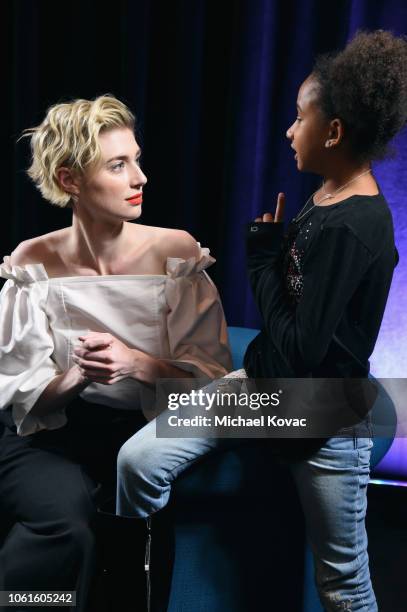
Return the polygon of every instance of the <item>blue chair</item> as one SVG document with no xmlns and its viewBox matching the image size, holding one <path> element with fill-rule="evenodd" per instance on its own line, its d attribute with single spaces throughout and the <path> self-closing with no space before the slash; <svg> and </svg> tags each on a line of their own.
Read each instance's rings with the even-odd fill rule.
<svg viewBox="0 0 407 612">
<path fill-rule="evenodd" d="M 192 466 L 175 482 L 169 506 L 153 517 L 151 573 L 152 587 L 151 612 L 245 612 L 252 610 L 302 610 L 306 612 L 317 612 L 321 609 L 314 585 L 312 556 L 305 544 L 305 532 L 302 513 L 291 478 L 287 478 L 287 468 L 278 465 L 269 444 L 257 440 L 233 449 L 212 455 Z M 246 347 L 259 331 L 230 326 L 229 333 L 234 369 L 241 368 Z M 381 444 L 375 455 L 375 461 L 379 460 L 388 446 Z"/>
<path fill-rule="evenodd" d="M 269 444 L 264 444 L 262 440 L 253 440 L 233 449 L 212 454 L 187 470 L 174 484 L 170 502 L 167 508 L 153 516 L 152 524 L 151 587 L 151 612 L 246 612 L 253 609 L 300 610 L 302 603 L 304 532 L 302 514 L 293 484 L 287 476 L 287 468 L 278 468 Z M 234 370 L 241 368 L 246 347 L 258 331 L 244 328 L 229 328 Z"/>
</svg>

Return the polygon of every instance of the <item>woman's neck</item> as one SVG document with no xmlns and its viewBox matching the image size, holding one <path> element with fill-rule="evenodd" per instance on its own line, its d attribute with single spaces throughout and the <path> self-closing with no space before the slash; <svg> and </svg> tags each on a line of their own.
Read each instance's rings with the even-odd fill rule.
<svg viewBox="0 0 407 612">
<path fill-rule="evenodd" d="M 126 245 L 129 241 L 128 230 L 128 224 L 124 222 L 119 222 L 115 224 L 104 221 L 97 221 L 79 213 L 74 209 L 70 237 L 70 251 L 75 254 L 77 261 L 85 267 L 93 269 L 99 274 L 103 275 L 109 273 L 110 265 L 121 257 L 125 251 Z"/>
</svg>

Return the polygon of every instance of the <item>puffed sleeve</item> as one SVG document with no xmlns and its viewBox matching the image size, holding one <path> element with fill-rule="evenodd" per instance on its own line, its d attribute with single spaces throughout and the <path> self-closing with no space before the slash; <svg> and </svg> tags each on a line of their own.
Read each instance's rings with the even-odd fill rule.
<svg viewBox="0 0 407 612">
<path fill-rule="evenodd" d="M 201 249 L 201 255 L 199 260 L 193 258 L 186 260 L 175 258 L 168 258 L 167 265 L 166 297 L 169 310 L 167 323 L 170 351 L 172 356 L 171 363 L 182 369 L 192 372 L 196 377 L 220 378 L 232 369 L 231 355 L 228 342 L 227 327 L 222 306 L 218 292 L 214 284 L 204 270 L 215 261 L 209 254 L 209 249 Z"/>
<path fill-rule="evenodd" d="M 22 267 L 10 266 L 10 258 L 6 257 L 0 268 L 0 277 L 7 279 L 0 294 L 0 410 L 12 405 L 12 413 L 18 434 L 24 436 L 45 428 L 52 429 L 65 425 L 66 416 L 61 412 L 50 414 L 40 418 L 34 417 L 29 412 L 47 385 L 60 372 L 51 357 L 54 347 L 48 324 L 45 308 L 48 291 L 48 279 L 45 269 L 41 264 L 29 265 Z"/>
</svg>

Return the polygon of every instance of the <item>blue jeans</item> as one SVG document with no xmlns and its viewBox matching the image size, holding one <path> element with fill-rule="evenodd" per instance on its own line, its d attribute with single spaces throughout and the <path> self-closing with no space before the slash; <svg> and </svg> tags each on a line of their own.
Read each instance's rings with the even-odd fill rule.
<svg viewBox="0 0 407 612">
<path fill-rule="evenodd" d="M 316 583 L 321 601 L 327 611 L 377 612 L 377 607 L 370 579 L 365 526 L 366 505 L 366 492 L 369 479 L 369 465 L 372 442 L 370 438 L 332 438 L 310 458 L 294 463 L 291 468 L 305 516 L 308 538 L 314 555 Z M 124 444 L 118 455 L 118 480 L 117 513 L 124 516 L 147 517 L 166 505 L 170 496 L 172 481 L 190 465 L 209 452 L 241 443 L 239 439 L 199 438 L 156 438 L 156 422 L 151 421 Z M 213 392 L 217 387 L 214 382 L 205 389 Z"/>
<path fill-rule="evenodd" d="M 322 448 L 309 459 L 292 464 L 292 472 L 305 516 L 307 533 L 314 558 L 316 584 L 321 602 L 327 611 L 344 611 L 377 612 L 377 606 L 370 579 L 365 522 L 367 504 L 366 493 L 369 479 L 371 438 L 330 438 Z"/>
</svg>

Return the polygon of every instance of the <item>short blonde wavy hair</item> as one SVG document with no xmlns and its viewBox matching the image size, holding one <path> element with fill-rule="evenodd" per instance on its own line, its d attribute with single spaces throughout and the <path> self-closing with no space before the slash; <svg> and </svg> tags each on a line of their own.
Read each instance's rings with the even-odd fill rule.
<svg viewBox="0 0 407 612">
<path fill-rule="evenodd" d="M 77 99 L 70 102 L 56 104 L 49 108 L 45 118 L 40 125 L 23 131 L 23 136 L 31 137 L 32 160 L 27 172 L 45 199 L 55 205 L 62 207 L 69 205 L 72 196 L 61 188 L 56 173 L 60 167 L 65 166 L 82 174 L 87 169 L 97 166 L 101 156 L 98 140 L 99 133 L 110 129 L 126 127 L 134 131 L 135 127 L 135 118 L 126 105 L 109 93 L 98 97 L 93 100 Z"/>
</svg>

